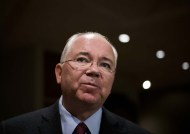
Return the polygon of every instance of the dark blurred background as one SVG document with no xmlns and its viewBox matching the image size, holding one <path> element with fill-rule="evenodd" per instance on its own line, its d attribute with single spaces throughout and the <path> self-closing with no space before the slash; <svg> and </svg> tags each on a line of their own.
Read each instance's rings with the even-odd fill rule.
<svg viewBox="0 0 190 134">
<path fill-rule="evenodd" d="M 60 54 L 68 38 L 73 34 L 78 32 L 93 31 L 99 32 L 109 38 L 118 51 L 119 55 L 118 66 L 116 76 L 116 80 L 113 86 L 113 92 L 106 102 L 105 107 L 138 124 L 144 128 L 155 134 L 186 134 L 190 133 L 190 71 L 189 67 L 190 59 L 190 31 L 190 0 L 146 0 L 142 1 L 132 0 L 119 0 L 115 1 L 103 0 L 75 0 L 77 1 L 65 0 L 1 0 L 0 5 L 0 51 L 1 61 L 0 120 L 6 119 L 23 113 L 32 111 L 51 104 L 55 102 L 60 96 L 60 90 L 55 80 L 54 71 L 55 64 L 59 61 Z M 120 42 L 118 38 L 120 34 L 127 34 L 130 38 L 129 42 L 125 43 Z M 141 86 L 145 80 L 151 81 L 151 88 L 145 89 Z M 161 49 L 164 53 L 163 57 L 156 57 L 156 53 Z"/>
</svg>

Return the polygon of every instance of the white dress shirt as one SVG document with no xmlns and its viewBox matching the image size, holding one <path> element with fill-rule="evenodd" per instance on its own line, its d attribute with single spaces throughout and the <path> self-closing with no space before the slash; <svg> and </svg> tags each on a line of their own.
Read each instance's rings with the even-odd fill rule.
<svg viewBox="0 0 190 134">
<path fill-rule="evenodd" d="M 62 104 L 62 95 L 59 100 L 59 110 L 61 119 L 61 123 L 62 129 L 63 134 L 72 134 L 72 133 L 77 125 L 81 122 L 81 121 L 69 113 Z M 102 114 L 102 108 L 100 108 L 100 109 L 84 121 L 83 121 L 87 126 L 91 133 L 92 134 L 99 134 L 101 120 Z"/>
</svg>

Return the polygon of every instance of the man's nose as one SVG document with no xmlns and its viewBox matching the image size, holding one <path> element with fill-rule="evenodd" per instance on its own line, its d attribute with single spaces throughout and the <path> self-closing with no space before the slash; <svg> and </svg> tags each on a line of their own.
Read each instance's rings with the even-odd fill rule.
<svg viewBox="0 0 190 134">
<path fill-rule="evenodd" d="M 99 77 L 101 75 L 100 71 L 96 62 L 92 62 L 90 66 L 86 72 L 87 75 L 93 77 Z"/>
</svg>

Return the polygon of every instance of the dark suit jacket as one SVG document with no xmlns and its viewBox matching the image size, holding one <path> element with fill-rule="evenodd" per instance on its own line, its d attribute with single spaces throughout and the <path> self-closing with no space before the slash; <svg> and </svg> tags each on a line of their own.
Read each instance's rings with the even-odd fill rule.
<svg viewBox="0 0 190 134">
<path fill-rule="evenodd" d="M 44 108 L 40 110 L 29 113 L 4 121 L 0 124 L 0 134 L 62 134 L 61 123 L 58 105 L 58 100 L 55 104 L 50 106 L 51 107 Z M 101 124 L 100 129 L 100 134 L 148 134 L 146 131 L 140 128 L 136 125 L 129 121 L 110 112 L 104 108 L 103 109 Z"/>
</svg>

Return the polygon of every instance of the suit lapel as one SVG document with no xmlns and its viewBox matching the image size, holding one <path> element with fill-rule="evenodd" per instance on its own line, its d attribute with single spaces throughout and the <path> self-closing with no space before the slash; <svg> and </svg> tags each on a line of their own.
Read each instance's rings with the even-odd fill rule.
<svg viewBox="0 0 190 134">
<path fill-rule="evenodd" d="M 117 120 L 119 119 L 114 119 L 116 118 L 115 115 L 104 108 L 103 107 L 102 118 L 100 128 L 100 134 L 117 134 L 115 133 L 119 134 L 123 134 L 123 133 L 127 134 L 126 132 L 127 128 L 125 128 L 125 132 L 123 132 L 123 131 L 120 127 L 121 123 Z"/>
<path fill-rule="evenodd" d="M 39 128 L 40 134 L 62 134 L 61 123 L 59 111 L 58 102 L 58 100 L 55 104 L 47 108 L 42 114 L 41 119 L 42 117 L 41 121 L 41 125 L 40 123 Z"/>
<path fill-rule="evenodd" d="M 115 129 L 114 131 L 115 127 L 113 126 L 115 126 L 115 122 L 112 122 L 114 121 L 110 118 L 112 118 L 109 114 L 105 108 L 103 108 L 102 117 L 100 128 L 100 134 L 114 134 L 115 133 Z"/>
<path fill-rule="evenodd" d="M 39 126 L 39 130 L 40 134 L 62 134 L 61 121 L 59 111 L 58 100 L 55 104 L 45 109 L 41 116 L 41 124 Z M 104 108 L 103 107 L 102 117 L 100 127 L 100 134 L 123 134 L 123 133 L 120 127 L 121 123 L 116 119 L 115 115 Z M 127 134 L 126 131 L 125 132 L 125 134 Z M 124 129 L 126 130 L 128 128 Z"/>
</svg>

